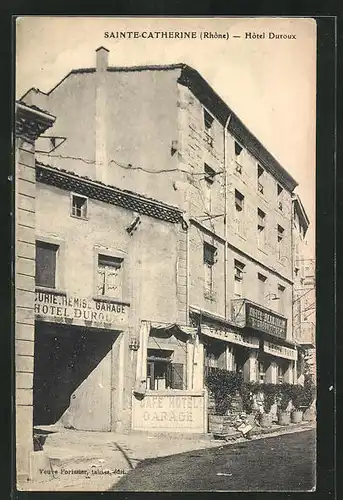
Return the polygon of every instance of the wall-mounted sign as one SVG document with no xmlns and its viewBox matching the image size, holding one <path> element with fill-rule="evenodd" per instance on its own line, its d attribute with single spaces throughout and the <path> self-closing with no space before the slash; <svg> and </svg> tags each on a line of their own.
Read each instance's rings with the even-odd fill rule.
<svg viewBox="0 0 343 500">
<path fill-rule="evenodd" d="M 115 302 L 106 302 L 82 297 L 57 294 L 49 292 L 43 292 L 37 291 L 35 295 L 35 316 L 37 320 L 68 324 L 72 325 L 111 329 L 119 329 L 126 326 L 128 322 L 128 305 Z"/>
<path fill-rule="evenodd" d="M 201 332 L 206 335 L 215 338 L 236 344 L 257 349 L 259 348 L 259 339 L 252 337 L 243 335 L 239 333 L 227 330 L 220 329 L 204 325 L 201 325 Z"/>
<path fill-rule="evenodd" d="M 202 391 L 197 392 L 193 391 L 166 390 L 164 391 L 155 391 L 147 392 L 143 399 L 139 400 L 134 395 L 132 398 L 132 428 L 135 430 L 146 430 L 205 433 L 207 428 L 207 421 L 205 399 L 205 395 Z"/>
<path fill-rule="evenodd" d="M 286 339 L 287 323 L 287 319 L 273 312 L 258 306 L 247 301 L 245 305 L 246 315 L 246 326 L 253 328 L 272 335 L 281 338 Z"/>
<path fill-rule="evenodd" d="M 284 346 L 282 346 L 265 341 L 264 340 L 264 345 L 263 349 L 265 353 L 271 354 L 275 356 L 296 361 L 298 358 L 298 351 L 295 349 L 288 348 Z"/>
</svg>

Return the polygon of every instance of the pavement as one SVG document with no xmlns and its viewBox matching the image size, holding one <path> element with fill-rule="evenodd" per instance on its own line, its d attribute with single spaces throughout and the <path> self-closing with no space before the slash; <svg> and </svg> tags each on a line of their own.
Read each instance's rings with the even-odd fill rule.
<svg viewBox="0 0 343 500">
<path fill-rule="evenodd" d="M 82 431 L 67 429 L 61 426 L 39 426 L 40 432 L 46 436 L 43 448 L 44 460 L 36 460 L 33 472 L 33 479 L 20 487 L 21 491 L 106 491 L 114 487 L 126 474 L 134 469 L 145 460 L 153 459 L 186 453 L 193 451 L 219 448 L 228 443 L 220 439 L 216 439 L 210 435 L 181 434 L 177 433 L 162 434 L 133 431 L 129 434 L 109 432 Z M 251 440 L 257 440 L 271 435 L 275 436 L 308 430 L 314 428 L 314 424 L 308 421 L 283 427 L 275 424 L 270 429 L 263 429 L 257 426 L 250 432 Z M 248 442 L 238 430 L 226 438 L 228 442 L 235 443 Z M 37 456 L 42 452 L 34 452 L 33 457 Z"/>
<path fill-rule="evenodd" d="M 263 439 L 250 440 L 243 442 L 231 444 L 224 444 L 220 447 L 195 451 L 161 458 L 147 460 L 141 463 L 110 489 L 116 492 L 195 492 L 199 491 L 254 492 L 297 492 L 314 491 L 316 483 L 315 472 L 316 474 L 315 429 L 302 432 L 279 435 L 271 435 Z"/>
</svg>

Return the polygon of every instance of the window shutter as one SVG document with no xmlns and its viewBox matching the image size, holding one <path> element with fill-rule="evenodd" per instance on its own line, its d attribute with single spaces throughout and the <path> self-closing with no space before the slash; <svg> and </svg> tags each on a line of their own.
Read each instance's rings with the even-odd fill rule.
<svg viewBox="0 0 343 500">
<path fill-rule="evenodd" d="M 36 285 L 43 286 L 51 288 L 55 288 L 56 284 L 56 258 L 57 246 L 43 243 L 37 243 L 36 246 Z"/>
<path fill-rule="evenodd" d="M 170 386 L 174 389 L 183 389 L 183 364 L 181 363 L 173 363 L 169 366 L 171 367 L 171 379 L 172 385 Z"/>
</svg>

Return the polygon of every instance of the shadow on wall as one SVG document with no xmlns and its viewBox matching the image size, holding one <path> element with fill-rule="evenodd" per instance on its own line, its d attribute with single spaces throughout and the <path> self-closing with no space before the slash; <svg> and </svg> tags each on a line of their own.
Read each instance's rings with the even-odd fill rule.
<svg viewBox="0 0 343 500">
<path fill-rule="evenodd" d="M 36 323 L 35 340 L 35 358 L 33 392 L 33 411 L 34 425 L 48 425 L 56 423 L 69 406 L 71 395 L 98 365 L 111 349 L 117 335 L 113 333 L 86 330 L 82 328 L 44 323 Z"/>
</svg>

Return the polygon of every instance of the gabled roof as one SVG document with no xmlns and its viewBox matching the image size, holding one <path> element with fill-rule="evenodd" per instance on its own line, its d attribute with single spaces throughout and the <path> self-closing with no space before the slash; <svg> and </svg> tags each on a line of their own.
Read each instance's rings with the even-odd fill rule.
<svg viewBox="0 0 343 500">
<path fill-rule="evenodd" d="M 175 63 L 177 64 L 159 65 L 146 65 L 126 67 L 108 67 L 107 72 L 130 72 L 153 71 L 167 71 L 180 70 L 180 75 L 178 81 L 180 84 L 188 87 L 200 101 L 200 102 L 208 108 L 223 126 L 224 126 L 230 116 L 228 129 L 236 139 L 240 141 L 244 146 L 266 170 L 270 172 L 283 187 L 292 192 L 298 184 L 296 180 L 290 175 L 278 161 L 265 147 L 249 129 L 245 126 L 241 120 L 200 74 L 200 73 L 185 63 Z M 46 94 L 49 95 L 66 79 L 71 75 L 76 74 L 89 74 L 97 72 L 95 68 L 83 68 L 72 70 L 56 85 Z"/>
</svg>

